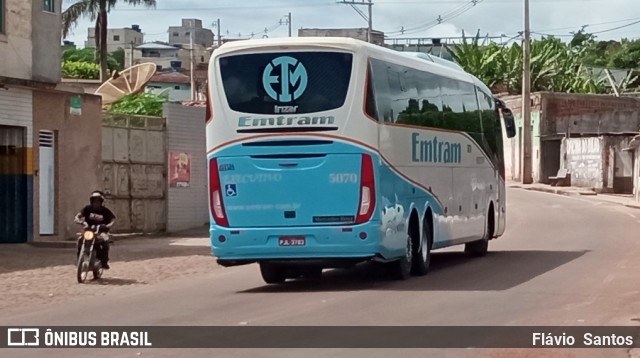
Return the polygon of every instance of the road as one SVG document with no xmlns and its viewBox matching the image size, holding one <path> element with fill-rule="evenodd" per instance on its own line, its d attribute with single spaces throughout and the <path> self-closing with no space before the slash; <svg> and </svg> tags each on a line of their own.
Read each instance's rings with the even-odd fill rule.
<svg viewBox="0 0 640 358">
<path fill-rule="evenodd" d="M 319 281 L 294 281 L 281 286 L 264 286 L 256 265 L 216 270 L 210 273 L 131 289 L 110 295 L 55 305 L 0 311 L 0 325 L 342 325 L 640 325 L 640 236 L 640 211 L 598 201 L 515 189 L 508 190 L 507 234 L 490 244 L 490 254 L 483 258 L 470 258 L 464 255 L 460 246 L 433 254 L 432 271 L 427 276 L 399 282 L 378 275 L 377 267 L 365 266 L 354 271 L 330 271 Z M 413 350 L 403 352 L 401 356 L 490 356 L 499 357 L 522 356 L 629 356 L 625 350 L 589 351 L 550 350 L 533 352 L 529 350 L 476 351 L 462 350 L 454 351 Z M 263 356 L 296 357 L 304 352 L 304 356 L 352 356 L 383 357 L 395 351 L 335 350 L 322 351 L 270 350 L 215 350 L 216 356 L 250 357 Z M 213 352 L 205 350 L 152 350 L 91 350 L 90 354 L 96 357 L 167 356 L 210 356 Z M 10 350 L 1 356 L 23 357 L 40 356 L 44 351 Z M 47 357 L 67 357 L 73 354 L 88 354 L 83 350 L 47 350 Z"/>
</svg>

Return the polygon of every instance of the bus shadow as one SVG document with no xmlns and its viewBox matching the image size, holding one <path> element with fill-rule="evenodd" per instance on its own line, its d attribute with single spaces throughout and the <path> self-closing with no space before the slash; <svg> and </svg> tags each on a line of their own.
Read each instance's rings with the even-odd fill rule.
<svg viewBox="0 0 640 358">
<path fill-rule="evenodd" d="M 575 260 L 589 251 L 494 251 L 481 258 L 473 258 L 461 252 L 445 252 L 433 254 L 429 274 L 423 277 L 412 277 L 405 281 L 395 281 L 384 264 L 366 263 L 349 270 L 326 270 L 321 279 L 310 279 L 288 280 L 285 284 L 262 286 L 242 291 L 238 293 L 263 293 L 300 292 L 389 290 L 396 291 L 501 291 L 513 288 Z"/>
</svg>

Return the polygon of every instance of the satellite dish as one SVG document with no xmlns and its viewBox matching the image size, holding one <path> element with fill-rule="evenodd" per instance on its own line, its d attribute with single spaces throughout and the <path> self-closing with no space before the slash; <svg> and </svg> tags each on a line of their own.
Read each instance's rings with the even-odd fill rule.
<svg viewBox="0 0 640 358">
<path fill-rule="evenodd" d="M 103 105 L 108 105 L 127 95 L 138 93 L 143 90 L 146 85 L 156 72 L 156 64 L 152 63 L 145 63 L 133 66 L 126 69 L 121 72 L 114 71 L 113 75 L 96 90 L 94 94 L 101 95 Z"/>
</svg>

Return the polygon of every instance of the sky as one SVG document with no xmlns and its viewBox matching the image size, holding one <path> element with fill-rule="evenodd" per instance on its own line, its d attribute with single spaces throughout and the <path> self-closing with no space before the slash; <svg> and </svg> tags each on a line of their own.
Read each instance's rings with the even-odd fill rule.
<svg viewBox="0 0 640 358">
<path fill-rule="evenodd" d="M 133 8 L 121 2 L 109 15 L 109 28 L 129 27 L 134 24 L 139 25 L 145 35 L 145 42 L 168 41 L 168 26 L 180 26 L 182 18 L 195 18 L 203 20 L 203 26 L 217 32 L 213 25 L 220 18 L 222 38 L 234 38 L 263 37 L 267 28 L 269 37 L 283 37 L 288 35 L 287 24 L 279 25 L 290 11 L 292 17 L 293 37 L 299 28 L 321 28 L 366 27 L 367 23 L 350 5 L 338 4 L 334 0 L 157 0 L 157 9 Z M 479 29 L 483 35 L 502 36 L 504 41 L 517 37 L 524 27 L 524 0 L 479 0 L 473 5 L 474 0 L 373 0 L 373 28 L 384 32 L 391 38 L 450 37 L 460 36 L 463 31 L 467 34 L 475 34 Z M 570 34 L 586 25 L 586 32 L 597 33 L 598 39 L 603 40 L 626 38 L 640 38 L 640 7 L 637 0 L 530 0 L 530 26 L 534 36 L 549 34 L 560 36 L 564 39 L 570 39 Z M 87 37 L 87 29 L 94 24 L 88 18 L 81 20 L 67 39 L 82 48 Z M 63 0 L 63 10 L 75 1 Z M 366 13 L 367 6 L 357 6 Z M 443 21 L 438 24 L 439 16 Z M 404 34 L 399 31 L 404 28 Z M 355 0 L 361 2 L 368 0 Z"/>
</svg>

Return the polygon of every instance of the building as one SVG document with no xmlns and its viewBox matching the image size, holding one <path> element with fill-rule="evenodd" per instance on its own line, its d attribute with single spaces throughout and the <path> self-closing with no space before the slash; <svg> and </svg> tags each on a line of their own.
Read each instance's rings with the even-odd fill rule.
<svg viewBox="0 0 640 358">
<path fill-rule="evenodd" d="M 100 135 L 100 97 L 74 93 L 64 89 L 59 83 L 61 75 L 61 0 L 40 1 L 0 0 L 0 59 L 0 214 L 0 243 L 18 243 L 49 238 L 73 237 L 77 229 L 73 223 L 73 216 L 87 201 L 87 194 L 98 187 L 101 146 L 95 144 Z M 12 17 L 6 14 L 21 14 Z"/>
<path fill-rule="evenodd" d="M 191 80 L 190 76 L 179 72 L 170 72 L 166 73 L 159 73 L 153 76 L 147 85 L 146 90 L 149 93 L 157 94 L 168 93 L 170 103 L 171 102 L 181 102 L 187 100 L 191 100 L 192 93 L 191 92 Z"/>
<path fill-rule="evenodd" d="M 74 42 L 64 40 L 66 41 L 63 41 L 62 50 L 63 54 L 65 50 L 75 50 L 77 47 Z"/>
<path fill-rule="evenodd" d="M 173 26 L 169 27 L 169 45 L 189 45 L 192 38 L 194 44 L 207 48 L 213 46 L 214 40 L 214 33 L 209 29 L 203 28 L 201 19 L 182 19 L 182 26 Z"/>
<path fill-rule="evenodd" d="M 450 47 L 437 38 L 432 38 L 429 43 L 422 39 L 412 40 L 414 39 L 408 39 L 404 41 L 396 40 L 391 41 L 391 44 L 387 44 L 384 46 L 397 51 L 416 52 L 420 52 L 451 61 L 453 61 L 453 58 Z"/>
<path fill-rule="evenodd" d="M 640 130 L 640 99 L 605 95 L 550 93 L 533 93 L 531 97 L 532 105 L 531 117 L 532 129 L 532 173 L 534 183 L 549 183 L 549 177 L 556 176 L 560 168 L 569 171 L 571 186 L 591 188 L 598 192 L 606 192 L 629 194 L 633 193 L 633 161 L 632 152 L 627 150 L 632 139 Z M 517 136 L 505 141 L 505 164 L 507 180 L 520 181 L 522 137 L 521 96 L 502 98 L 513 111 L 516 118 Z"/>
<path fill-rule="evenodd" d="M 132 25 L 131 28 L 111 29 L 107 29 L 107 49 L 109 53 L 120 49 L 129 49 L 133 46 L 138 46 L 144 44 L 144 35 L 138 25 Z M 87 40 L 85 43 L 85 48 L 96 48 L 95 28 L 89 28 Z"/>
<path fill-rule="evenodd" d="M 368 28 L 353 28 L 331 29 L 323 29 L 313 28 L 305 29 L 303 28 L 298 31 L 298 37 L 345 37 L 352 38 L 364 41 L 367 41 Z M 384 32 L 373 30 L 372 33 L 372 40 L 371 42 L 377 45 L 383 46 L 385 38 Z"/>
<path fill-rule="evenodd" d="M 132 65 L 143 63 L 154 63 L 158 66 L 159 70 L 165 70 L 169 69 L 178 70 L 190 70 L 190 56 L 193 55 L 194 65 L 208 64 L 212 52 L 211 48 L 206 48 L 199 45 L 194 45 L 193 53 L 189 50 L 189 45 L 169 45 L 165 43 L 155 42 L 141 45 L 135 48 L 133 52 L 129 51 L 125 51 L 125 64 Z"/>
</svg>

